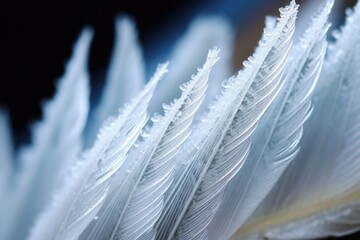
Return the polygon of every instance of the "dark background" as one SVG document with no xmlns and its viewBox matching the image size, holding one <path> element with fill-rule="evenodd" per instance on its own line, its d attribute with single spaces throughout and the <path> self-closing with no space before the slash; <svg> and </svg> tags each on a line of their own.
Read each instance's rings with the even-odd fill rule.
<svg viewBox="0 0 360 240">
<path fill-rule="evenodd" d="M 223 14 L 235 24 L 245 30 L 247 23 L 259 20 L 262 25 L 265 14 L 274 13 L 278 7 L 285 5 L 288 1 L 272 0 L 260 0 L 244 1 L 228 0 L 170 1 L 110 0 L 50 1 L 0 1 L 0 105 L 4 106 L 9 110 L 17 144 L 27 142 L 29 138 L 29 123 L 42 117 L 40 104 L 42 100 L 51 98 L 54 92 L 54 84 L 56 79 L 63 74 L 64 64 L 70 56 L 72 45 L 83 27 L 90 24 L 95 30 L 95 36 L 92 44 L 89 65 L 93 90 L 98 84 L 100 77 L 107 65 L 114 35 L 114 19 L 117 14 L 124 14 L 132 16 L 137 24 L 140 41 L 144 48 L 144 53 L 146 61 L 157 55 L 169 52 L 173 43 L 185 31 L 188 24 L 195 15 L 207 13 L 214 14 Z M 251 41 L 254 46 L 257 42 L 258 35 Z M 251 46 L 249 53 L 253 50 Z M 164 61 L 168 59 L 160 59 Z"/>
<path fill-rule="evenodd" d="M 134 17 L 138 25 L 141 42 L 147 42 L 152 30 L 181 10 L 189 6 L 190 1 L 175 2 L 169 1 L 155 3 L 151 1 L 93 1 L 42 1 L 0 1 L 0 57 L 1 61 L 0 74 L 0 104 L 5 106 L 10 112 L 12 123 L 19 142 L 28 139 L 28 121 L 41 117 L 40 100 L 48 99 L 54 94 L 54 81 L 63 74 L 65 60 L 70 57 L 72 46 L 81 30 L 85 25 L 91 25 L 95 30 L 95 35 L 91 50 L 89 62 L 91 75 L 94 75 L 106 67 L 111 49 L 114 34 L 113 30 L 114 17 L 119 13 L 125 13 Z M 156 7 L 157 11 L 153 12 Z"/>
</svg>

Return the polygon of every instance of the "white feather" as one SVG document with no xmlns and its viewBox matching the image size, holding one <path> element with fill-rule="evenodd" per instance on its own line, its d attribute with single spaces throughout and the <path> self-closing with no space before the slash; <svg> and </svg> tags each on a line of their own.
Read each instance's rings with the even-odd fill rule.
<svg viewBox="0 0 360 240">
<path fill-rule="evenodd" d="M 152 129 L 147 132 L 145 139 L 129 156 L 126 163 L 134 165 L 129 167 L 130 171 L 127 175 L 120 173 L 113 183 L 114 192 L 109 197 L 108 203 L 100 214 L 94 226 L 91 227 L 92 232 L 90 236 L 83 237 L 86 239 L 146 239 L 150 236 L 153 236 L 153 227 L 161 212 L 163 203 L 163 195 L 170 185 L 173 177 L 172 173 L 176 163 L 174 157 L 182 144 L 186 140 L 190 133 L 190 128 L 192 120 L 204 97 L 210 72 L 217 60 L 218 50 L 214 49 L 209 52 L 207 60 L 203 67 L 199 70 L 197 75 L 193 76 L 192 80 L 181 87 L 182 91 L 182 96 L 170 105 L 164 104 L 165 116 L 161 117 L 157 114 L 152 118 L 154 122 Z"/>
<path fill-rule="evenodd" d="M 65 75 L 58 81 L 57 92 L 53 100 L 46 103 L 43 109 L 43 122 L 35 125 L 32 130 L 33 136 L 33 144 L 22 150 L 20 158 L 21 171 L 18 177 L 16 185 L 13 190 L 13 195 L 9 205 L 9 215 L 7 216 L 6 227 L 7 231 L 3 239 L 24 239 L 27 235 L 34 220 L 37 216 L 50 202 L 55 190 L 61 186 L 64 178 L 70 166 L 76 159 L 81 150 L 82 145 L 81 136 L 86 120 L 88 112 L 89 91 L 88 82 L 89 81 L 86 67 L 89 48 L 93 34 L 91 29 L 85 29 L 80 36 L 74 48 L 73 56 L 66 66 Z M 18 225 L 23 226 L 19 229 Z"/>
<path fill-rule="evenodd" d="M 332 235 L 340 235 L 351 231 L 349 225 L 341 225 L 347 218 L 339 213 L 350 204 L 356 204 L 360 199 L 358 195 L 360 177 L 358 173 L 360 156 L 358 151 L 359 127 L 359 90 L 360 82 L 356 77 L 359 73 L 357 63 L 359 59 L 359 49 L 360 29 L 357 23 L 360 19 L 360 4 L 358 3 L 353 14 L 347 18 L 347 22 L 335 44 L 331 48 L 324 64 L 324 68 L 314 95 L 315 110 L 305 130 L 301 150 L 298 155 L 286 170 L 278 182 L 251 219 L 243 228 L 250 232 L 257 232 L 271 238 L 290 239 L 326 237 Z M 352 230 L 358 229 L 359 223 L 354 221 L 353 215 L 349 213 L 349 221 L 353 221 Z M 316 224 L 319 228 L 311 232 Z M 304 224 L 306 219 L 310 221 Z M 354 211 L 356 217 L 356 207 Z"/>
<path fill-rule="evenodd" d="M 174 237 L 184 239 L 195 239 L 205 237 L 204 231 L 215 213 L 220 203 L 224 187 L 241 166 L 248 151 L 251 135 L 257 124 L 258 120 L 281 88 L 282 84 L 282 72 L 291 44 L 291 37 L 293 32 L 297 5 L 293 2 L 289 6 L 281 10 L 281 18 L 277 26 L 261 43 L 254 56 L 249 58 L 249 62 L 243 63 L 246 67 L 244 71 L 239 73 L 237 77 L 224 83 L 226 89 L 214 107 L 206 116 L 207 122 L 201 123 L 201 128 L 196 137 L 189 142 L 190 149 L 188 154 L 180 156 L 184 161 L 192 160 L 181 171 L 171 189 L 167 196 L 164 211 L 158 223 L 158 232 L 157 239 L 170 239 Z"/>
<path fill-rule="evenodd" d="M 319 76 L 321 70 L 326 48 L 326 42 L 325 37 L 328 29 L 327 18 L 333 3 L 332 1 L 328 1 L 320 10 L 313 19 L 311 24 L 305 33 L 300 42 L 293 50 L 287 68 L 287 81 L 284 88 L 262 119 L 256 132 L 250 153 L 243 167 L 230 183 L 225 194 L 224 200 L 209 230 L 211 233 L 211 239 L 217 239 L 223 236 L 229 237 L 248 219 L 272 188 L 290 162 L 294 159 L 300 147 L 299 142 L 301 138 L 303 130 L 303 126 L 312 111 L 311 102 L 311 97 Z"/>
<path fill-rule="evenodd" d="M 109 186 L 110 180 L 113 175 L 122 165 L 126 157 L 128 151 L 137 138 L 140 131 L 146 121 L 146 110 L 148 103 L 152 96 L 153 91 L 158 81 L 166 71 L 166 65 L 163 65 L 158 68 L 153 78 L 136 98 L 132 100 L 131 104 L 126 106 L 115 119 L 110 118 L 100 131 L 98 138 L 93 147 L 86 155 L 84 160 L 79 162 L 67 184 L 57 196 L 52 205 L 41 217 L 32 232 L 30 239 L 39 240 L 44 239 L 62 239 L 66 240 L 77 239 L 85 228 L 96 215 L 98 211 L 104 202 Z M 47 224 L 51 222 L 51 227 Z"/>
</svg>

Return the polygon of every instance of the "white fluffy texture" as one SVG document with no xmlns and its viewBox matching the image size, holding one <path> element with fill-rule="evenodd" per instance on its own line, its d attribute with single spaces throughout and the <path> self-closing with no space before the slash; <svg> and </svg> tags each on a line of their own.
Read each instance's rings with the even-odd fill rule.
<svg viewBox="0 0 360 240">
<path fill-rule="evenodd" d="M 174 96 L 182 94 L 177 87 L 186 81 L 197 69 L 203 63 L 203 59 L 206 57 L 207 51 L 215 46 L 221 49 L 220 55 L 221 61 L 218 62 L 212 71 L 209 81 L 209 86 L 205 96 L 204 102 L 200 108 L 204 108 L 216 95 L 220 94 L 221 88 L 221 82 L 232 74 L 232 55 L 234 50 L 233 43 L 234 39 L 233 32 L 227 21 L 220 17 L 203 17 L 194 20 L 188 29 L 185 36 L 178 42 L 169 58 L 171 63 L 169 69 L 169 73 L 161 83 L 155 93 L 150 105 L 150 112 L 160 112 L 162 104 L 173 100 Z"/>
<path fill-rule="evenodd" d="M 360 67 L 360 2 L 348 15 L 345 27 L 333 34 L 337 40 L 326 49 L 327 19 L 334 0 L 323 0 L 323 6 L 312 19 L 303 14 L 310 25 L 296 46 L 292 48 L 298 6 L 293 0 L 286 8 L 280 8 L 280 18 L 267 17 L 264 32 L 255 53 L 244 62 L 244 69 L 230 79 L 233 36 L 225 20 L 218 17 L 197 19 L 173 52 L 170 73 L 157 93 L 153 94 L 159 80 L 167 71 L 167 64 L 160 65 L 152 78 L 141 92 L 137 93 L 144 82 L 144 66 L 133 24 L 126 18 L 117 20 L 115 47 L 102 96 L 97 107 L 84 127 L 88 111 L 89 94 L 86 66 L 92 34 L 91 29 L 84 30 L 74 49 L 73 57 L 67 66 L 65 75 L 59 82 L 55 98 L 44 106 L 44 121 L 34 127 L 33 146 L 22 150 L 19 173 L 10 165 L 13 160 L 11 139 L 5 113 L 0 110 L 0 198 L 0 239 L 24 239 L 35 219 L 35 225 L 30 234 L 29 240 L 92 240 L 139 239 L 143 240 L 240 239 L 308 239 L 349 234 L 360 229 Z M 163 109 L 165 115 L 153 114 L 151 127 L 143 127 L 147 121 L 147 109 L 154 94 L 151 111 Z M 86 139 L 88 145 L 92 144 L 100 124 L 102 126 L 91 149 L 79 156 L 82 136 Z M 207 49 L 216 45 L 222 49 L 217 66 L 219 51 L 216 47 L 209 52 L 207 60 L 195 75 L 191 75 L 202 62 Z M 217 96 L 204 114 L 197 114 L 217 93 Z M 118 113 L 118 107 L 136 94 L 138 95 Z M 178 92 L 174 87 L 190 79 Z"/>
<path fill-rule="evenodd" d="M 107 204 L 100 212 L 98 218 L 89 230 L 90 234 L 85 234 L 84 239 L 146 239 L 150 236 L 153 236 L 153 227 L 161 212 L 163 204 L 163 195 L 171 183 L 173 178 L 172 172 L 176 164 L 174 157 L 177 153 L 180 147 L 190 134 L 190 128 L 192 120 L 204 97 L 210 72 L 213 66 L 217 61 L 218 49 L 210 50 L 206 63 L 190 81 L 182 86 L 182 94 L 180 98 L 175 101 L 170 105 L 164 104 L 165 117 L 155 114 L 152 118 L 154 123 L 151 129 L 143 133 L 144 139 L 130 154 L 127 160 L 127 166 L 124 167 L 131 170 L 120 172 L 113 182 L 113 191 L 107 200 Z"/>
<path fill-rule="evenodd" d="M 201 239 L 206 238 L 205 230 L 221 201 L 223 189 L 240 167 L 248 151 L 251 136 L 259 119 L 281 88 L 283 82 L 282 71 L 291 45 L 297 6 L 293 1 L 288 7 L 281 9 L 281 18 L 276 28 L 271 32 L 267 32 L 267 37 L 263 40 L 253 56 L 249 57 L 249 61 L 244 62 L 245 68 L 238 76 L 222 83 L 225 89 L 222 95 L 201 124 L 202 128 L 182 149 L 188 153 L 179 156 L 186 165 L 180 169 L 177 178 L 167 196 L 163 213 L 158 223 L 158 239 L 172 239 L 173 237 L 181 239 Z M 201 211 L 202 207 L 207 210 Z"/>
<path fill-rule="evenodd" d="M 359 59 L 359 45 L 360 29 L 357 24 L 360 20 L 360 4 L 358 3 L 353 13 L 349 14 L 345 25 L 341 32 L 336 34 L 338 39 L 330 48 L 314 97 L 315 110 L 305 130 L 302 145 L 302 149 L 299 154 L 290 165 L 253 217 L 252 222 L 259 221 L 262 217 L 267 215 L 279 224 L 287 224 L 283 226 L 272 226 L 276 229 L 264 230 L 265 234 L 272 238 L 298 239 L 300 231 L 307 238 L 312 238 L 346 234 L 359 228 L 360 223 L 354 215 L 350 214 L 348 219 L 342 215 L 337 219 L 335 209 L 346 208 L 346 203 L 351 204 L 355 199 L 346 197 L 359 191 L 360 178 L 358 174 L 360 157 L 359 150 L 359 90 L 360 82 L 357 77 L 359 70 L 357 63 Z M 317 231 L 312 232 L 314 224 L 318 226 Z M 313 221 L 305 223 L 304 218 Z M 323 119 L 332 119 L 324 123 Z M 357 215 L 356 207 L 353 211 Z M 350 224 L 344 224 L 347 220 Z M 341 198 L 342 202 L 337 203 Z M 350 206 L 348 211 L 352 211 Z M 294 232 L 286 231 L 290 229 Z"/>
<path fill-rule="evenodd" d="M 87 62 L 89 49 L 93 33 L 91 29 L 85 29 L 80 36 L 74 48 L 73 55 L 66 67 L 64 76 L 58 81 L 57 92 L 53 100 L 46 103 L 43 108 L 43 121 L 33 126 L 32 133 L 32 145 L 21 150 L 20 162 L 22 170 L 18 177 L 14 190 L 14 194 L 9 205 L 9 215 L 7 216 L 6 227 L 7 231 L 2 239 L 23 239 L 27 236 L 35 218 L 50 203 L 55 189 L 62 185 L 63 179 L 70 166 L 76 159 L 81 150 L 82 145 L 81 136 L 86 120 L 88 112 L 89 90 L 88 83 Z M 18 226 L 22 226 L 20 230 Z"/>
<path fill-rule="evenodd" d="M 93 147 L 86 155 L 84 160 L 79 161 L 67 183 L 54 200 L 51 207 L 41 216 L 32 232 L 30 239 L 36 240 L 47 239 L 62 239 L 66 240 L 77 239 L 86 227 L 96 215 L 103 203 L 106 196 L 111 178 L 116 171 L 121 167 L 126 157 L 126 154 L 137 138 L 140 131 L 146 121 L 146 109 L 155 87 L 158 81 L 166 71 L 166 65 L 162 65 L 158 69 L 152 79 L 138 96 L 132 100 L 131 104 L 125 106 L 117 117 L 108 119 L 100 131 L 98 138 Z M 51 222 L 51 227 L 47 224 Z"/>
<path fill-rule="evenodd" d="M 299 143 L 303 132 L 303 125 L 308 118 L 312 111 L 311 101 L 311 97 L 322 67 L 323 60 L 325 56 L 326 44 L 325 36 L 328 29 L 327 17 L 330 12 L 333 2 L 329 1 L 327 5 L 324 5 L 314 17 L 310 26 L 306 31 L 301 40 L 294 48 L 287 66 L 287 81 L 284 88 L 261 121 L 258 129 L 255 134 L 254 141 L 247 159 L 243 167 L 229 185 L 225 194 L 224 200 L 210 228 L 211 235 L 210 239 L 218 239 L 222 236 L 230 237 L 247 220 L 270 191 L 288 165 L 295 157 L 298 152 L 300 147 Z"/>
<path fill-rule="evenodd" d="M 96 134 L 98 130 L 106 119 L 111 116 L 116 116 L 119 108 L 125 103 L 129 101 L 138 94 L 145 83 L 145 65 L 143 59 L 141 48 L 138 42 L 136 30 L 133 22 L 131 19 L 124 17 L 118 17 L 116 20 L 114 46 L 110 63 L 106 76 L 103 90 L 98 104 L 92 113 L 85 133 L 87 146 L 89 146 L 94 142 Z"/>
<path fill-rule="evenodd" d="M 150 149 L 154 149 L 154 146 L 158 146 L 149 159 L 144 175 L 140 181 L 137 189 L 124 216 L 123 222 L 118 232 L 116 239 L 144 239 L 143 234 L 151 231 L 162 210 L 163 202 L 163 195 L 172 182 L 172 172 L 176 164 L 174 157 L 182 144 L 186 140 L 190 133 L 190 126 L 194 115 L 203 100 L 211 69 L 217 61 L 218 50 L 210 51 L 206 62 L 190 82 L 184 84 L 181 88 L 183 92 L 181 97 L 174 102 L 172 106 L 165 108 L 165 116 L 159 119 L 155 118 L 155 122 L 153 127 L 149 134 L 149 140 L 144 142 L 145 146 L 141 147 L 141 151 L 147 150 L 146 144 L 150 144 Z M 145 218 L 140 218 L 137 216 L 146 216 L 153 220 Z M 154 145 L 154 141 L 159 143 Z"/>
</svg>

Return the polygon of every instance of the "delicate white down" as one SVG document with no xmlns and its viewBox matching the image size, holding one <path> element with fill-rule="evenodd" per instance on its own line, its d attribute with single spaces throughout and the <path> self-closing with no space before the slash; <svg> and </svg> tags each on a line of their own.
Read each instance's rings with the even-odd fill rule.
<svg viewBox="0 0 360 240">
<path fill-rule="evenodd" d="M 202 128 L 193 139 L 189 139 L 187 146 L 191 146 L 189 151 L 184 145 L 185 152 L 187 150 L 188 156 L 182 154 L 183 160 L 188 164 L 182 169 L 178 170 L 177 177 L 178 181 L 174 183 L 166 197 L 164 211 L 157 224 L 157 239 L 171 239 L 174 235 L 190 204 L 212 161 L 236 113 L 251 85 L 255 79 L 267 55 L 272 49 L 273 44 L 283 41 L 287 45 L 291 40 L 292 31 L 284 30 L 288 20 L 293 23 L 297 5 L 293 4 L 285 10 L 282 10 L 282 19 L 277 28 L 275 33 L 268 39 L 269 41 L 261 43 L 262 45 L 250 60 L 254 64 L 244 63 L 247 68 L 239 74 L 237 78 L 231 79 L 224 84 L 226 89 L 216 104 L 209 113 L 205 115 L 205 122 L 202 122 Z M 282 72 L 277 68 L 287 59 L 282 57 L 284 53 L 280 51 L 280 62 L 276 62 L 278 52 L 274 51 L 269 57 L 269 65 L 265 64 L 258 77 L 271 71 L 272 64 L 275 62 L 279 64 L 274 67 L 273 72 L 269 73 L 270 83 L 274 80 L 272 85 L 265 82 L 258 81 L 257 86 L 259 90 L 258 94 L 264 96 L 257 99 L 261 102 L 267 96 L 266 92 L 272 93 L 274 88 L 279 84 L 280 79 L 273 80 L 271 73 Z M 259 120 L 256 115 L 254 121 Z M 251 101 L 251 95 L 247 101 Z M 191 161 L 185 161 L 190 157 Z M 197 237 L 192 235 L 186 237 Z M 285 57 L 288 51 L 285 50 Z M 279 35 L 283 37 L 278 39 Z M 262 114 L 260 109 L 259 115 Z M 274 60 L 273 63 L 270 59 Z"/>
<path fill-rule="evenodd" d="M 331 1 L 328 4 L 322 7 L 314 17 L 313 22 L 304 34 L 300 42 L 294 48 L 287 66 L 287 79 L 284 88 L 267 112 L 265 113 L 255 134 L 254 140 L 248 157 L 243 167 L 231 182 L 227 188 L 223 202 L 216 216 L 209 229 L 211 239 L 216 239 L 222 236 L 230 237 L 251 215 L 266 196 L 291 161 L 296 155 L 300 147 L 299 142 L 301 138 L 303 129 L 303 125 L 311 113 L 312 109 L 310 102 L 313 91 L 321 70 L 323 60 L 325 55 L 326 45 L 325 37 L 328 27 L 326 21 L 332 5 Z"/>
<path fill-rule="evenodd" d="M 146 109 L 151 98 L 154 89 L 158 81 L 166 71 L 166 64 L 159 67 L 151 81 L 146 86 L 142 92 L 128 105 L 121 111 L 118 117 L 108 120 L 100 131 L 98 138 L 93 148 L 84 156 L 84 160 L 79 162 L 79 166 L 75 167 L 72 176 L 69 180 L 67 185 L 59 192 L 52 205 L 40 218 L 31 234 L 30 239 L 77 239 L 96 214 L 104 202 L 111 178 L 116 171 L 120 168 L 124 161 L 128 151 L 137 138 L 140 131 L 146 121 Z M 52 225 L 48 226 L 49 221 Z"/>
</svg>

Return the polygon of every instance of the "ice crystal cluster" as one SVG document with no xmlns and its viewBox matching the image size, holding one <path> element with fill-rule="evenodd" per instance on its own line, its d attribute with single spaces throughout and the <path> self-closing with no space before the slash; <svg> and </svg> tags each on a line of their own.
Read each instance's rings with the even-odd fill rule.
<svg viewBox="0 0 360 240">
<path fill-rule="evenodd" d="M 16 155 L 21 164 L 21 169 L 14 169 L 10 134 L 5 110 L 0 113 L 0 146 L 1 152 L 0 171 L 0 240 L 53 240 L 172 239 L 314 239 L 329 236 L 341 236 L 360 230 L 360 2 L 348 13 L 343 27 L 334 33 L 335 40 L 327 44 L 327 33 L 330 25 L 328 19 L 334 0 L 324 0 L 311 19 L 300 39 L 293 39 L 297 19 L 298 5 L 293 1 L 280 10 L 279 17 L 267 17 L 263 34 L 253 54 L 243 63 L 244 67 L 235 75 L 230 77 L 230 57 L 233 50 L 231 29 L 224 20 L 205 18 L 196 20 L 167 63 L 160 64 L 149 81 L 145 80 L 143 61 L 132 22 L 126 18 L 118 19 L 116 25 L 116 43 L 102 95 L 96 107 L 89 108 L 89 75 L 87 71 L 87 59 L 93 33 L 91 29 L 84 29 L 74 47 L 73 56 L 66 66 L 65 74 L 58 82 L 56 95 L 43 107 L 43 120 L 32 127 L 32 145 L 21 148 Z M 201 51 L 205 41 L 218 45 L 208 51 L 206 59 Z M 200 62 L 204 62 L 195 74 L 190 72 Z M 173 89 L 180 85 L 180 92 Z"/>
</svg>

